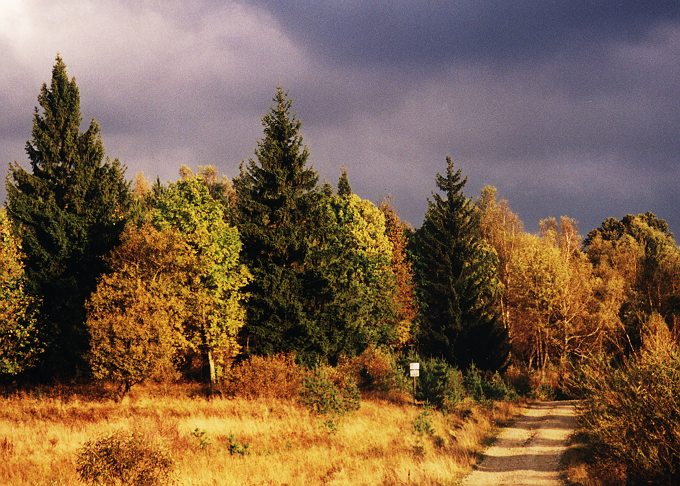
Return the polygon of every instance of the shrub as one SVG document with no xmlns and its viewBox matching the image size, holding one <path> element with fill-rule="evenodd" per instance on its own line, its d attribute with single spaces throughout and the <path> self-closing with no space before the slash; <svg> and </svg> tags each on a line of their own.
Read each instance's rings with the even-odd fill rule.
<svg viewBox="0 0 680 486">
<path fill-rule="evenodd" d="M 472 364 L 465 373 L 464 384 L 469 395 L 477 401 L 513 399 L 517 398 L 517 393 L 509 386 L 504 382 L 498 371 L 492 375 L 486 374 L 480 370 L 473 364 Z"/>
<path fill-rule="evenodd" d="M 245 442 L 240 442 L 236 440 L 234 435 L 231 434 L 226 438 L 227 442 L 227 447 L 230 455 L 240 455 L 242 456 L 249 455 L 249 450 L 250 444 Z"/>
<path fill-rule="evenodd" d="M 504 376 L 510 385 L 519 395 L 526 396 L 530 394 L 531 390 L 529 379 L 529 374 L 526 368 L 521 368 L 516 365 L 512 364 L 505 370 Z"/>
<path fill-rule="evenodd" d="M 199 447 L 203 450 L 207 449 L 211 442 L 205 430 L 197 428 L 195 428 L 191 434 L 195 439 Z"/>
<path fill-rule="evenodd" d="M 320 415 L 330 414 L 343 415 L 351 411 L 358 410 L 360 406 L 360 397 L 358 387 L 353 379 L 328 367 L 319 367 L 311 372 L 303 381 L 302 388 L 300 395 L 301 402 L 313 412 Z"/>
<path fill-rule="evenodd" d="M 161 484 L 168 484 L 171 480 L 171 473 L 173 462 L 169 455 L 165 451 L 142 435 L 119 431 L 86 443 L 79 449 L 77 459 L 77 471 L 82 481 L 91 484 L 116 485 L 134 485 L 147 486 Z"/>
<path fill-rule="evenodd" d="M 425 453 L 425 437 L 432 436 L 434 433 L 434 428 L 431 415 L 431 410 L 426 406 L 421 410 L 412 423 L 412 430 L 415 436 L 415 442 L 413 445 L 413 451 L 415 456 L 423 456 Z"/>
<path fill-rule="evenodd" d="M 431 358 L 420 361 L 420 375 L 417 382 L 416 395 L 416 399 L 424 401 L 437 408 L 442 410 L 447 411 L 464 398 L 465 394 L 462 375 L 460 371 L 450 365 L 442 359 L 438 358 Z"/>
<path fill-rule="evenodd" d="M 362 354 L 351 359 L 341 358 L 337 368 L 340 373 L 351 375 L 363 392 L 383 394 L 388 399 L 391 392 L 405 392 L 408 388 L 408 382 L 399 367 L 393 354 L 386 350 L 370 345 Z"/>
<path fill-rule="evenodd" d="M 602 458 L 625 467 L 629 482 L 633 483 L 680 484 L 680 462 L 678 456 L 680 447 L 680 347 L 673 340 L 666 324 L 659 315 L 653 315 L 643 333 L 643 344 L 639 353 L 626 358 L 617 367 L 604 357 L 594 358 L 582 368 L 577 384 L 584 397 L 580 420 Z"/>
<path fill-rule="evenodd" d="M 255 398 L 259 397 L 292 400 L 299 396 L 303 380 L 307 371 L 296 363 L 294 354 L 280 354 L 272 356 L 252 356 L 234 366 L 225 381 L 224 387 L 227 394 L 239 396 L 246 398 Z"/>
<path fill-rule="evenodd" d="M 535 370 L 529 374 L 529 381 L 531 392 L 531 397 L 542 400 L 553 400 L 563 395 L 561 380 L 561 376 L 565 370 L 560 370 L 553 366 L 549 366 L 542 370 Z"/>
</svg>

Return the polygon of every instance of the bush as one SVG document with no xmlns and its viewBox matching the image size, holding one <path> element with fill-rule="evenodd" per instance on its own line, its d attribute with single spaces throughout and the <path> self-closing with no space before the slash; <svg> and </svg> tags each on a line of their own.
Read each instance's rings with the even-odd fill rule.
<svg viewBox="0 0 680 486">
<path fill-rule="evenodd" d="M 542 370 L 535 370 L 529 374 L 529 380 L 531 392 L 531 397 L 541 400 L 553 400 L 564 395 L 562 388 L 561 377 L 565 372 L 565 370 L 561 370 L 554 366 L 549 366 Z"/>
<path fill-rule="evenodd" d="M 337 368 L 339 373 L 343 373 L 352 377 L 362 391 L 382 395 L 386 398 L 390 398 L 392 393 L 408 391 L 408 381 L 400 369 L 393 354 L 386 350 L 370 345 L 362 354 L 351 359 L 341 358 Z"/>
<path fill-rule="evenodd" d="M 288 400 L 293 400 L 299 396 L 303 380 L 307 373 L 307 370 L 298 365 L 293 354 L 281 354 L 272 356 L 252 356 L 234 366 L 225 381 L 224 387 L 226 394 L 250 398 L 270 398 Z"/>
<path fill-rule="evenodd" d="M 477 401 L 515 399 L 517 398 L 517 393 L 509 386 L 504 381 L 498 372 L 491 375 L 486 374 L 479 370 L 474 364 L 466 371 L 464 381 L 465 387 L 469 395 Z"/>
<path fill-rule="evenodd" d="M 359 410 L 360 404 L 360 397 L 358 388 L 355 381 L 350 377 L 344 375 L 329 367 L 319 367 L 311 372 L 303 381 L 300 397 L 302 403 L 314 413 L 321 415 L 329 414 L 338 415 L 343 415 L 351 411 Z"/>
<path fill-rule="evenodd" d="M 226 439 L 226 444 L 230 455 L 237 455 L 244 456 L 249 455 L 250 451 L 249 452 L 250 445 L 249 443 L 243 442 L 238 441 L 232 433 Z"/>
<path fill-rule="evenodd" d="M 465 394 L 465 390 L 463 384 L 463 378 L 461 372 L 442 359 L 436 358 L 431 358 L 420 361 L 420 371 L 416 391 L 416 399 L 424 401 L 437 408 L 446 411 L 450 409 L 464 398 Z"/>
<path fill-rule="evenodd" d="M 529 372 L 525 367 L 521 368 L 516 365 L 512 364 L 506 370 L 504 374 L 505 378 L 513 389 L 515 390 L 518 395 L 527 396 L 531 393 L 531 388 L 529 378 Z"/>
<path fill-rule="evenodd" d="M 432 422 L 431 410 L 426 406 L 421 410 L 412 423 L 412 430 L 416 439 L 413 448 L 414 455 L 421 457 L 425 455 L 425 438 L 434 435 L 434 426 Z"/>
<path fill-rule="evenodd" d="M 576 384 L 584 397 L 580 420 L 602 458 L 625 467 L 629 483 L 680 484 L 680 462 L 677 455 L 680 447 L 680 347 L 673 340 L 666 324 L 659 315 L 653 315 L 643 332 L 643 344 L 640 352 L 625 359 L 617 367 L 604 357 L 594 358 L 581 368 L 581 375 Z"/>
<path fill-rule="evenodd" d="M 119 431 L 86 443 L 79 449 L 77 460 L 77 471 L 82 481 L 91 484 L 116 485 L 133 485 L 148 486 L 160 484 L 164 485 L 169 483 L 173 462 L 169 455 L 162 449 L 142 435 Z"/>
</svg>

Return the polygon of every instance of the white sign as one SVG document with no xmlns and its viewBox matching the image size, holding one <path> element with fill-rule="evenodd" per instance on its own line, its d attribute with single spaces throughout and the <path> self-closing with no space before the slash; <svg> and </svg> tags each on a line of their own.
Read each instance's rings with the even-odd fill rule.
<svg viewBox="0 0 680 486">
<path fill-rule="evenodd" d="M 419 363 L 410 363 L 410 377 L 419 377 Z"/>
</svg>

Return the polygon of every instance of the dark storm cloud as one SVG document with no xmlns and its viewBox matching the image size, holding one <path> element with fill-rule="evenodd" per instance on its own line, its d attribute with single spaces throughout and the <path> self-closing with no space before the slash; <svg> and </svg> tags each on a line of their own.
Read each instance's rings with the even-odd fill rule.
<svg viewBox="0 0 680 486">
<path fill-rule="evenodd" d="M 677 228 L 680 224 L 674 187 L 679 181 L 680 127 L 680 26 L 680 5 L 676 2 L 281 2 L 260 1 L 287 33 L 321 63 L 384 80 L 386 84 L 366 82 L 358 94 L 346 93 L 335 105 L 356 128 L 345 133 L 355 146 L 350 149 L 335 143 L 335 155 L 345 153 L 360 188 L 374 197 L 385 191 L 407 196 L 404 214 L 417 224 L 424 206 L 412 194 L 431 191 L 434 171 L 443 169 L 443 154 L 452 153 L 469 175 L 468 191 L 472 195 L 485 183 L 495 184 L 533 228 L 537 219 L 549 215 L 570 214 L 580 220 L 585 232 L 605 217 L 655 209 Z M 387 190 L 378 174 L 382 167 L 405 174 L 390 177 L 394 191 Z"/>
<path fill-rule="evenodd" d="M 277 83 L 290 91 L 313 162 L 323 178 L 335 184 L 341 164 L 348 168 L 353 189 L 376 202 L 389 194 L 403 217 L 419 226 L 435 174 L 444 170 L 444 157 L 451 153 L 469 180 L 466 193 L 474 197 L 484 184 L 493 184 L 533 230 L 539 217 L 567 214 L 579 220 L 584 233 L 607 217 L 651 210 L 668 219 L 676 233 L 680 232 L 680 154 L 680 7 L 674 2 L 450 1 L 330 2 L 302 1 L 132 1 L 26 0 L 0 3 L 0 168 L 4 176 L 9 160 L 25 161 L 24 146 L 30 135 L 31 115 L 41 83 L 48 80 L 55 53 L 60 51 L 78 83 L 85 122 L 94 116 L 101 122 L 106 152 L 127 164 L 129 178 L 139 169 L 151 177 L 175 178 L 179 165 L 213 163 L 230 176 L 236 175 L 239 160 L 250 158 L 261 133 L 260 118 L 267 109 Z"/>
<path fill-rule="evenodd" d="M 505 63 L 525 59 L 545 58 L 557 52 L 582 48 L 597 49 L 609 42 L 639 40 L 660 22 L 677 21 L 680 16 L 680 7 L 677 1 L 597 1 L 577 2 L 561 1 L 445 0 L 431 1 L 395 0 L 380 2 L 353 0 L 335 2 L 254 0 L 273 14 L 288 32 L 303 45 L 325 58 L 348 64 L 378 65 L 408 67 L 438 66 L 456 61 L 483 63 L 491 61 Z"/>
</svg>

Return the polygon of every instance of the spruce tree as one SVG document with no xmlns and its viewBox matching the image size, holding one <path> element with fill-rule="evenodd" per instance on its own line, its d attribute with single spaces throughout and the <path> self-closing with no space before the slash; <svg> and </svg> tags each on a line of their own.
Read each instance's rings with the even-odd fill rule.
<svg viewBox="0 0 680 486">
<path fill-rule="evenodd" d="M 341 176 L 338 182 L 338 196 L 348 196 L 353 193 L 350 185 L 347 171 L 344 167 L 341 172 Z"/>
<path fill-rule="evenodd" d="M 307 251 L 306 235 L 310 226 L 308 216 L 318 202 L 317 173 L 307 165 L 309 153 L 300 133 L 301 124 L 291 111 L 292 102 L 279 87 L 273 99 L 274 104 L 262 120 L 264 135 L 255 152 L 256 158 L 241 166 L 240 175 L 233 181 L 237 195 L 236 220 L 243 243 L 243 257 L 253 276 L 253 280 L 245 289 L 250 295 L 247 305 L 247 323 L 242 332 L 242 338 L 247 350 L 260 354 L 298 350 L 319 337 L 307 315 L 307 307 L 303 291 L 304 263 Z"/>
<path fill-rule="evenodd" d="M 496 267 L 497 259 L 494 250 L 483 242 L 472 203 L 462 193 L 467 180 L 461 177 L 461 169 L 455 170 L 451 158 L 447 156 L 447 170 L 445 176 L 437 174 L 435 182 L 444 195 L 435 193 L 428 206 L 423 224 L 415 233 L 413 244 L 418 293 L 420 302 L 420 324 L 419 347 L 423 354 L 445 358 L 448 362 L 465 368 L 473 363 L 484 369 L 497 369 L 505 363 L 507 356 L 507 335 L 497 321 L 497 313 L 494 306 L 495 296 L 499 289 Z"/>
<path fill-rule="evenodd" d="M 324 338 L 316 340 L 325 346 L 317 351 L 332 363 L 342 355 L 351 356 L 359 354 L 369 345 L 389 345 L 395 342 L 397 313 L 395 304 L 396 282 L 391 266 L 392 246 L 385 232 L 385 218 L 381 211 L 371 202 L 352 193 L 347 173 L 343 170 L 338 186 L 338 194 L 325 194 L 313 216 L 315 223 L 307 237 L 309 248 L 306 266 L 304 293 L 310 297 L 309 314 L 317 329 L 318 335 Z"/>
<path fill-rule="evenodd" d="M 117 243 L 129 204 L 129 186 L 124 177 L 124 167 L 116 160 L 105 160 L 99 124 L 93 118 L 84 134 L 79 131 L 81 120 L 79 91 L 74 78 L 69 80 L 64 61 L 57 55 L 50 86 L 43 84 L 38 99 L 42 114 L 36 106 L 33 118 L 32 138 L 25 145 L 31 167 L 30 173 L 16 163 L 11 164 L 7 181 L 8 213 L 20 232 L 26 257 L 26 271 L 30 290 L 42 298 L 41 317 L 41 338 L 46 346 L 44 369 L 49 374 L 71 375 L 78 369 L 87 348 L 84 302 L 95 287 L 97 278 L 105 267 L 102 258 Z"/>
</svg>

